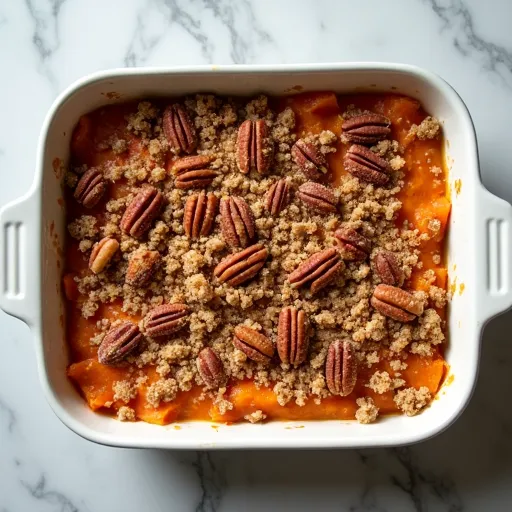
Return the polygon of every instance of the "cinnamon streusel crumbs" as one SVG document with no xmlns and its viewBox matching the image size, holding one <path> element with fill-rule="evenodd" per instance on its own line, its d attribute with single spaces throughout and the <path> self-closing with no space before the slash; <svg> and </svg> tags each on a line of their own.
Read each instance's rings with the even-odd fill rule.
<svg viewBox="0 0 512 512">
<path fill-rule="evenodd" d="M 137 396 L 137 389 L 128 379 L 123 381 L 117 381 L 113 383 L 112 388 L 114 392 L 114 396 L 113 397 L 114 401 L 120 400 L 127 403 L 131 400 Z"/>
<path fill-rule="evenodd" d="M 172 378 L 162 379 L 153 383 L 148 387 L 146 400 L 153 407 L 158 407 L 161 401 L 165 402 L 169 402 L 173 400 L 176 396 L 178 390 L 178 386 L 176 380 Z"/>
<path fill-rule="evenodd" d="M 117 419 L 121 421 L 135 421 L 136 417 L 135 411 L 131 407 L 125 406 L 121 406 L 118 411 L 117 415 Z"/>
<path fill-rule="evenodd" d="M 365 386 L 371 389 L 378 394 L 382 394 L 387 392 L 393 389 L 393 385 L 392 380 L 388 372 L 384 371 L 381 372 L 377 371 L 371 377 L 368 384 Z"/>
<path fill-rule="evenodd" d="M 220 415 L 224 415 L 228 411 L 233 409 L 233 404 L 228 400 L 224 398 L 227 390 L 225 387 L 220 387 L 214 399 L 214 403 L 217 408 Z"/>
<path fill-rule="evenodd" d="M 414 416 L 424 408 L 431 400 L 431 394 L 427 387 L 421 387 L 419 390 L 412 387 L 407 388 L 397 392 L 394 397 L 394 401 L 401 411 L 408 416 Z"/>
<path fill-rule="evenodd" d="M 90 250 L 94 244 L 95 243 L 91 240 L 86 239 L 82 239 L 79 244 L 79 250 L 82 252 L 86 252 Z"/>
<path fill-rule="evenodd" d="M 380 362 L 380 358 L 377 351 L 375 351 L 367 353 L 366 358 L 366 363 L 368 367 L 372 367 L 371 366 Z"/>
<path fill-rule="evenodd" d="M 439 121 L 435 118 L 428 116 L 418 125 L 412 125 L 409 132 L 409 137 L 416 137 L 421 140 L 429 139 L 433 139 L 439 135 L 441 131 L 441 127 Z"/>
<path fill-rule="evenodd" d="M 128 148 L 128 144 L 126 140 L 124 139 L 119 139 L 117 138 L 113 140 L 111 145 L 112 149 L 115 154 L 121 154 L 125 152 Z"/>
<path fill-rule="evenodd" d="M 254 424 L 255 423 L 261 422 L 266 419 L 266 415 L 261 410 L 257 410 L 252 413 L 249 414 L 244 416 L 244 419 L 249 422 Z"/>
<path fill-rule="evenodd" d="M 390 364 L 391 369 L 395 372 L 399 372 L 407 369 L 408 366 L 406 362 L 396 359 L 395 360 L 391 360 L 389 364 Z"/>
<path fill-rule="evenodd" d="M 377 418 L 379 413 L 379 409 L 374 403 L 372 397 L 361 397 L 356 400 L 356 403 L 359 407 L 355 413 L 355 417 L 358 422 L 364 424 L 369 424 L 375 422 Z"/>
<path fill-rule="evenodd" d="M 71 222 L 68 226 L 68 230 L 71 236 L 76 239 L 81 241 L 88 238 L 93 238 L 97 235 L 98 231 L 97 224 L 97 219 L 93 216 L 88 215 L 84 215 Z"/>
</svg>

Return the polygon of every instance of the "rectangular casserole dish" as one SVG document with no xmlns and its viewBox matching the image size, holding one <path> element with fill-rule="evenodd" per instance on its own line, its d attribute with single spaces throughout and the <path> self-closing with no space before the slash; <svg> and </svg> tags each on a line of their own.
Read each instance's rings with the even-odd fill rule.
<svg viewBox="0 0 512 512">
<path fill-rule="evenodd" d="M 453 422 L 466 406 L 476 381 L 482 330 L 486 322 L 512 305 L 512 279 L 509 249 L 512 225 L 512 209 L 509 204 L 486 191 L 480 180 L 475 133 L 469 113 L 457 93 L 442 79 L 422 69 L 399 64 L 345 63 L 337 64 L 275 66 L 225 66 L 161 69 L 123 69 L 93 74 L 77 82 L 60 95 L 48 113 L 40 136 L 35 180 L 29 194 L 3 208 L 0 214 L 0 263 L 3 285 L 0 300 L 2 309 L 26 322 L 34 334 L 39 372 L 46 397 L 58 417 L 76 433 L 95 442 L 122 447 L 191 449 L 236 448 L 313 448 L 393 446 L 421 441 L 441 432 Z M 288 94 L 310 90 L 330 90 L 340 93 L 355 91 L 390 91 L 406 94 L 418 99 L 427 111 L 442 121 L 445 138 L 452 206 L 447 247 L 447 264 L 454 294 L 449 310 L 448 323 L 449 341 L 445 356 L 453 376 L 430 407 L 420 415 L 410 418 L 402 416 L 385 417 L 370 425 L 339 421 L 273 422 L 260 425 L 244 424 L 212 426 L 209 422 L 180 423 L 180 429 L 157 426 L 142 422 L 122 423 L 91 411 L 66 376 L 68 360 L 64 328 L 64 309 L 61 297 L 62 242 L 64 238 L 65 214 L 62 204 L 61 163 L 67 164 L 71 131 L 81 115 L 107 103 L 154 96 L 168 96 L 204 92 L 246 96 L 262 92 L 274 95 Z"/>
</svg>

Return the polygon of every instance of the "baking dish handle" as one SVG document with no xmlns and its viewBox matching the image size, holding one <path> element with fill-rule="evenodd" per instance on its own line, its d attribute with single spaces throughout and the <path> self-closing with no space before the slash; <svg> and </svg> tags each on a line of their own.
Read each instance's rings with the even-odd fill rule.
<svg viewBox="0 0 512 512">
<path fill-rule="evenodd" d="M 486 242 L 477 248 L 477 280 L 481 286 L 477 288 L 485 291 L 479 297 L 478 311 L 481 321 L 484 323 L 499 314 L 504 312 L 512 307 L 512 206 L 506 201 L 484 190 L 479 199 L 482 214 L 477 215 L 478 230 L 484 234 L 482 239 Z"/>
<path fill-rule="evenodd" d="M 0 308 L 7 313 L 22 320 L 30 326 L 34 324 L 37 310 L 38 290 L 40 262 L 33 259 L 39 254 L 39 246 L 40 234 L 37 230 L 37 200 L 32 192 L 25 196 L 4 206 L 0 211 L 0 273 L 1 279 Z"/>
</svg>

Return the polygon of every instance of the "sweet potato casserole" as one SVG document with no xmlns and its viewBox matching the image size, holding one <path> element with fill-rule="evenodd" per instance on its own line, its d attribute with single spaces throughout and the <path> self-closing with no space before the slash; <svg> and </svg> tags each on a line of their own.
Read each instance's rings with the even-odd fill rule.
<svg viewBox="0 0 512 512">
<path fill-rule="evenodd" d="M 444 355 L 447 277 L 442 243 L 449 215 L 441 126 L 413 98 L 385 93 L 342 95 L 320 92 L 283 97 L 230 98 L 211 95 L 152 99 L 103 107 L 80 118 L 73 134 L 69 169 L 65 177 L 68 232 L 63 282 L 67 308 L 67 332 L 71 362 L 67 372 L 92 409 L 117 415 L 117 419 L 165 424 L 195 419 L 222 422 L 285 420 L 354 419 L 367 424 L 388 413 L 417 414 L 433 400 L 445 373 Z"/>
</svg>

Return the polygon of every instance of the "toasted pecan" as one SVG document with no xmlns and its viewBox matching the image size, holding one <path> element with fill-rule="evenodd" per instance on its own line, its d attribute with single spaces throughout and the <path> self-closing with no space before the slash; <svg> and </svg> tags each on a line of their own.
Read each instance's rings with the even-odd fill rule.
<svg viewBox="0 0 512 512">
<path fill-rule="evenodd" d="M 233 345 L 243 352 L 251 359 L 257 362 L 266 363 L 270 361 L 274 353 L 274 346 L 269 338 L 255 330 L 244 325 L 238 325 L 234 330 Z"/>
<path fill-rule="evenodd" d="M 214 274 L 220 283 L 226 283 L 232 286 L 237 286 L 255 277 L 257 273 L 261 270 L 264 265 L 268 255 L 266 247 L 262 244 L 255 244 L 245 249 L 226 257 L 215 267 Z"/>
<path fill-rule="evenodd" d="M 369 113 L 371 114 L 364 114 L 350 118 L 343 122 L 342 127 L 342 134 L 346 140 L 359 144 L 374 144 L 379 141 L 385 139 L 391 132 L 390 127 L 391 121 L 386 117 L 379 114 Z"/>
<path fill-rule="evenodd" d="M 126 321 L 110 329 L 99 346 L 98 353 L 98 360 L 101 364 L 108 365 L 115 365 L 119 363 L 138 347 L 142 341 L 143 337 L 137 325 L 129 321 Z"/>
<path fill-rule="evenodd" d="M 153 222 L 159 214 L 164 201 L 163 194 L 153 187 L 148 186 L 142 189 L 140 193 L 132 200 L 125 211 L 120 223 L 121 229 L 126 233 L 134 237 L 140 238 L 151 226 Z"/>
<path fill-rule="evenodd" d="M 253 170 L 261 174 L 265 174 L 269 170 L 273 157 L 273 142 L 268 128 L 264 120 L 247 120 L 242 123 L 239 128 L 236 147 L 236 155 L 238 168 L 241 172 L 246 174 Z"/>
<path fill-rule="evenodd" d="M 221 222 L 220 220 L 221 228 L 224 238 L 229 245 L 233 247 L 246 247 L 252 243 L 256 236 L 256 229 L 254 216 L 248 204 L 243 198 L 230 196 L 221 199 L 220 206 Z"/>
<path fill-rule="evenodd" d="M 330 344 L 327 355 L 325 371 L 327 386 L 330 392 L 335 395 L 346 396 L 353 392 L 357 379 L 357 359 L 354 348 L 351 342 L 347 341 L 341 341 L 337 340 Z"/>
<path fill-rule="evenodd" d="M 300 186 L 296 195 L 301 200 L 310 208 L 315 211 L 321 213 L 335 213 L 337 210 L 337 206 L 338 200 L 332 191 L 326 187 L 318 183 L 312 182 L 310 181 Z"/>
<path fill-rule="evenodd" d="M 344 264 L 338 252 L 333 248 L 329 248 L 314 254 L 300 265 L 288 276 L 288 280 L 295 289 L 305 285 L 309 286 L 313 294 L 328 285 L 338 274 L 344 268 Z"/>
<path fill-rule="evenodd" d="M 280 359 L 284 363 L 288 363 L 297 366 L 301 364 L 306 360 L 308 351 L 309 343 L 307 328 L 307 318 L 305 312 L 294 307 L 284 307 L 279 315 L 278 330 L 277 348 Z"/>
</svg>

